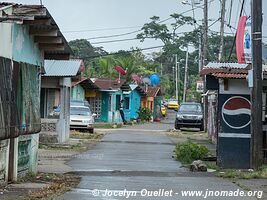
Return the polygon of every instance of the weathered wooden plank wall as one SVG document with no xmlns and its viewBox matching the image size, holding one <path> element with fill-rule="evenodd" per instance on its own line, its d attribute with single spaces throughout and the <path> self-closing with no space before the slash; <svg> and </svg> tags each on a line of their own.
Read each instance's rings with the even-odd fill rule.
<svg viewBox="0 0 267 200">
<path fill-rule="evenodd" d="M 0 140 L 17 137 L 19 135 L 36 133 L 40 131 L 40 101 L 39 88 L 38 67 L 30 64 L 13 62 L 9 59 L 0 57 Z"/>
<path fill-rule="evenodd" d="M 18 74 L 14 74 L 16 70 L 12 71 L 12 63 L 10 59 L 0 57 L 0 139 L 5 139 L 18 136 L 19 132 L 15 127 L 18 127 L 18 116 L 16 112 L 16 102 L 14 96 L 15 98 L 15 89 L 13 84 L 12 83 L 12 76 L 17 77 Z"/>
</svg>

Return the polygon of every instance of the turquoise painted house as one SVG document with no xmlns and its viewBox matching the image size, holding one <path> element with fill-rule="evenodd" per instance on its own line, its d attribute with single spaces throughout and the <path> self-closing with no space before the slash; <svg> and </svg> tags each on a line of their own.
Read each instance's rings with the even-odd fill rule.
<svg viewBox="0 0 267 200">
<path fill-rule="evenodd" d="M 119 111 L 119 104 L 121 99 L 123 99 L 123 92 L 127 92 L 131 90 L 130 86 L 126 82 L 125 80 L 121 79 L 120 80 L 116 79 L 94 78 L 87 78 L 89 79 L 84 79 L 74 84 L 73 85 L 73 93 L 72 97 L 75 97 L 76 92 L 84 93 L 84 99 L 88 101 L 90 105 L 92 112 L 96 114 L 96 119 L 95 117 L 96 122 L 118 123 L 122 122 L 121 117 Z"/>
<path fill-rule="evenodd" d="M 136 119 L 139 117 L 138 112 L 140 108 L 141 104 L 141 97 L 146 96 L 146 94 L 144 90 L 139 86 L 136 84 L 131 84 L 129 85 L 131 89 L 131 90 L 127 92 L 123 92 L 124 103 L 124 107 L 125 119 L 128 121 L 135 119 Z"/>
<path fill-rule="evenodd" d="M 41 75 L 44 71 L 44 59 L 69 59 L 72 52 L 54 19 L 47 9 L 42 5 L 26 5 L 11 3 L 0 2 L 0 16 L 1 20 L 0 25 L 0 185 L 10 182 L 15 182 L 20 178 L 29 174 L 37 174 L 38 158 L 39 133 L 41 130 L 40 105 Z"/>
</svg>

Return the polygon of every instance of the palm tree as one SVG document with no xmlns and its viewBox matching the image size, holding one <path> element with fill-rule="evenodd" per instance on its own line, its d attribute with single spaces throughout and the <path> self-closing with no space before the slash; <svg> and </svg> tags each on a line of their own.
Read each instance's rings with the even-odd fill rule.
<svg viewBox="0 0 267 200">
<path fill-rule="evenodd" d="M 106 58 L 101 58 L 99 61 L 100 70 L 99 75 L 102 78 L 113 78 L 117 77 L 116 75 L 116 71 L 114 69 L 114 59 L 111 57 L 104 57 Z"/>
<path fill-rule="evenodd" d="M 136 66 L 136 62 L 134 58 L 130 56 L 126 56 L 128 57 L 120 57 L 116 58 L 115 63 L 115 64 L 120 66 L 125 70 L 127 71 L 126 75 L 121 78 L 127 79 L 125 80 L 130 83 L 131 82 L 133 81 L 131 76 L 133 75 L 131 74 L 139 74 L 140 72 L 140 68 L 137 64 Z"/>
</svg>

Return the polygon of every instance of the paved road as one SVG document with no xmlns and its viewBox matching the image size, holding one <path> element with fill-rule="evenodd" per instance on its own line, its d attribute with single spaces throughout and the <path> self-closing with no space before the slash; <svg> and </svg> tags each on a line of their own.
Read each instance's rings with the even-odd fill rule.
<svg viewBox="0 0 267 200">
<path fill-rule="evenodd" d="M 172 152 L 175 146 L 171 141 L 162 131 L 173 127 L 174 113 L 172 113 L 169 118 L 161 123 L 141 125 L 129 128 L 116 130 L 105 136 L 102 142 L 97 145 L 94 150 L 91 150 L 70 161 L 68 164 L 73 168 L 73 172 L 82 175 L 82 180 L 80 184 L 69 192 L 58 198 L 61 200 L 70 200 L 74 199 L 85 200 L 94 199 L 99 200 L 142 199 L 146 200 L 151 199 L 166 199 L 170 200 L 177 199 L 203 199 L 203 197 L 181 197 L 181 190 L 192 190 L 203 191 L 204 197 L 206 191 L 210 191 L 223 190 L 227 191 L 240 189 L 234 184 L 225 180 L 217 178 L 208 173 L 191 173 L 178 162 L 172 159 Z M 231 197 L 209 197 L 206 199 L 232 199 Z M 153 195 L 146 191 L 156 191 Z M 242 197 L 233 199 L 252 199 Z M 122 194 L 122 197 L 117 196 Z"/>
</svg>

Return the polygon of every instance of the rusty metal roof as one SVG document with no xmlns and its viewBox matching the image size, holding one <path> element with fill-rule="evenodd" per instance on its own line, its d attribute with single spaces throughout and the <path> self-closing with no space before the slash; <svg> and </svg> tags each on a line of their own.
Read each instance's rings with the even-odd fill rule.
<svg viewBox="0 0 267 200">
<path fill-rule="evenodd" d="M 148 89 L 147 87 L 147 91 L 145 88 L 146 95 L 149 97 L 155 97 L 159 95 L 160 95 L 160 88 L 158 87 L 149 87 Z"/>
<path fill-rule="evenodd" d="M 246 78 L 249 69 L 251 69 L 251 65 L 249 64 L 228 63 L 217 63 L 211 62 L 213 63 L 208 63 L 208 65 L 203 68 L 200 73 L 202 75 L 209 75 L 214 76 L 218 78 L 234 78 L 241 79 Z"/>
<path fill-rule="evenodd" d="M 242 79 L 246 78 L 247 74 L 248 73 L 242 74 L 227 73 L 212 73 L 211 75 L 216 77 L 219 78 L 229 78 Z"/>
<path fill-rule="evenodd" d="M 73 87 L 77 85 L 79 85 L 83 87 L 84 89 L 88 89 L 99 90 L 99 88 L 94 84 L 90 78 L 81 78 L 81 80 L 76 82 L 73 82 L 72 85 Z"/>
<path fill-rule="evenodd" d="M 129 85 L 130 84 L 127 84 L 125 79 L 115 79 L 99 78 L 94 78 L 96 79 L 91 79 L 92 81 L 99 89 L 103 91 L 116 90 L 120 90 L 129 91 L 131 89 Z"/>
<path fill-rule="evenodd" d="M 88 89 L 96 89 L 102 91 L 120 91 L 118 90 L 126 91 L 130 91 L 131 89 L 129 85 L 126 81 L 125 79 L 120 79 L 120 81 L 117 79 L 99 78 L 88 78 L 84 79 L 81 79 L 83 80 L 74 83 L 73 86 L 80 84 L 83 88 Z"/>
<path fill-rule="evenodd" d="M 141 96 L 146 96 L 146 93 L 142 87 L 141 87 L 137 84 L 131 84 L 129 85 L 132 91 L 134 90 L 138 91 Z"/>
</svg>

